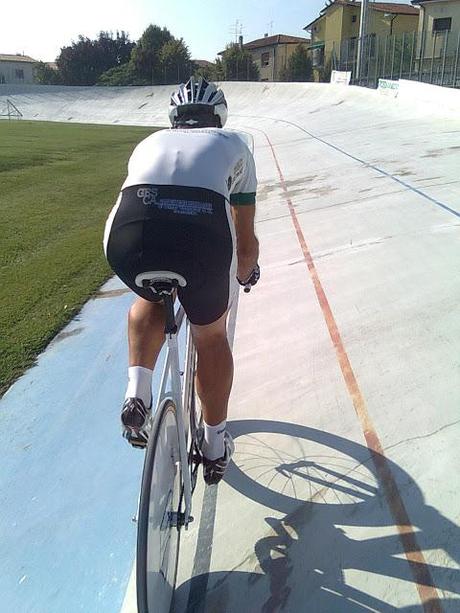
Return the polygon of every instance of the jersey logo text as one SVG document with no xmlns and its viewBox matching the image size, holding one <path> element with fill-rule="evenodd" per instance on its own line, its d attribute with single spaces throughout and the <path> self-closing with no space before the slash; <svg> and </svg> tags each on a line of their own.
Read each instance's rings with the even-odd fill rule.
<svg viewBox="0 0 460 613">
<path fill-rule="evenodd" d="M 139 188 L 137 191 L 137 197 L 141 198 L 144 205 L 152 205 L 157 204 L 158 189 L 154 188 Z"/>
</svg>

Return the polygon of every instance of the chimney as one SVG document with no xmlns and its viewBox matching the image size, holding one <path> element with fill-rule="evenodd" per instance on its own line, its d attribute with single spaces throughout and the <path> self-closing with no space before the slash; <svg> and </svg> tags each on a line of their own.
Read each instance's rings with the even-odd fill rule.
<svg viewBox="0 0 460 613">
<path fill-rule="evenodd" d="M 265 38 L 268 37 L 268 33 L 265 33 L 264 36 Z"/>
<path fill-rule="evenodd" d="M 239 43 L 241 50 L 243 47 L 243 37 L 241 34 L 239 37 Z"/>
</svg>

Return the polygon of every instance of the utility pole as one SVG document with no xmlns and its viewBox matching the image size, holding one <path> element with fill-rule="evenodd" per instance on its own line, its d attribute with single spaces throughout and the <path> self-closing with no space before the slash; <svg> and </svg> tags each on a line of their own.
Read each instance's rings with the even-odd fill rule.
<svg viewBox="0 0 460 613">
<path fill-rule="evenodd" d="M 360 25 L 359 32 L 358 47 L 357 60 L 356 75 L 356 79 L 359 83 L 363 69 L 364 52 L 365 54 L 364 43 L 367 32 L 368 8 L 368 0 L 362 0 L 361 3 Z"/>
</svg>

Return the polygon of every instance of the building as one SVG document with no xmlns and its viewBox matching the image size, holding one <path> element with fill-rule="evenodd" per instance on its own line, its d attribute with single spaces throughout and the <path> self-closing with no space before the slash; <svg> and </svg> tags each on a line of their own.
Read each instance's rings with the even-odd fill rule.
<svg viewBox="0 0 460 613">
<path fill-rule="evenodd" d="M 361 2 L 350 0 L 334 0 L 322 10 L 317 18 L 307 25 L 303 29 L 311 34 L 311 48 L 315 78 L 319 79 L 320 74 L 326 65 L 334 65 L 334 59 L 342 53 L 346 45 L 346 52 L 351 58 L 356 52 L 359 34 Z M 368 21 L 367 34 L 377 36 L 393 35 L 417 31 L 419 16 L 419 9 L 408 4 L 369 2 L 368 7 Z"/>
<path fill-rule="evenodd" d="M 281 72 L 286 68 L 288 60 L 299 43 L 310 45 L 310 39 L 280 34 L 271 36 L 266 35 L 262 38 L 246 43 L 242 47 L 250 51 L 253 59 L 259 69 L 261 81 L 279 81 L 281 76 Z"/>
<path fill-rule="evenodd" d="M 289 58 L 299 44 L 310 45 L 310 40 L 306 38 L 280 34 L 269 36 L 266 33 L 263 38 L 257 39 L 243 44 L 243 39 L 240 35 L 240 44 L 242 48 L 249 51 L 255 64 L 258 66 L 261 81 L 279 81 L 283 70 L 287 67 L 287 63 Z M 218 55 L 222 55 L 225 52 L 221 51 Z"/>
<path fill-rule="evenodd" d="M 38 62 L 29 56 L 11 54 L 0 54 L 0 84 L 17 84 L 34 83 L 33 67 Z"/>
<path fill-rule="evenodd" d="M 214 67 L 215 65 L 214 63 L 207 60 L 191 59 L 192 63 L 198 66 L 198 68 L 202 68 L 205 69 Z"/>
<path fill-rule="evenodd" d="M 413 0 L 412 4 L 420 8 L 418 28 L 418 34 L 417 57 L 423 60 L 439 59 L 445 55 L 452 56 L 456 55 L 460 39 L 460 0 Z"/>
</svg>

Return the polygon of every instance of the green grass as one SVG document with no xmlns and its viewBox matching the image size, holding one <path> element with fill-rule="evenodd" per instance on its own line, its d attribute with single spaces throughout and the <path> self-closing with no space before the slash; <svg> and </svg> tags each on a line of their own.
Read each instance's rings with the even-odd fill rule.
<svg viewBox="0 0 460 613">
<path fill-rule="evenodd" d="M 13 122 L 2 121 L 0 126 L 0 395 L 29 366 L 52 338 L 80 309 L 84 303 L 111 274 L 103 254 L 102 239 L 105 220 L 115 201 L 126 173 L 127 161 L 135 145 L 154 130 L 143 127 L 104 126 L 17 121 Z"/>
</svg>

